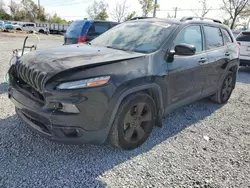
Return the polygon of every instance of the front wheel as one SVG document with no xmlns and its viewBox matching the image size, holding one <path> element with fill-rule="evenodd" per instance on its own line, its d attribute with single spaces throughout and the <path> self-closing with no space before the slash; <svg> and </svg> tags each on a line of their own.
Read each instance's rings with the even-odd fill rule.
<svg viewBox="0 0 250 188">
<path fill-rule="evenodd" d="M 120 148 L 129 150 L 130 149 L 135 149 L 141 145 L 147 140 L 151 133 L 155 123 L 156 111 L 156 106 L 154 100 L 150 96 L 145 93 L 137 93 L 131 95 L 125 99 L 122 103 L 119 108 L 113 125 L 110 132 L 109 137 L 109 142 L 114 146 Z"/>
<path fill-rule="evenodd" d="M 229 71 L 223 81 L 222 85 L 218 91 L 217 91 L 215 95 L 211 97 L 211 100 L 215 102 L 220 104 L 224 104 L 227 103 L 231 96 L 233 90 L 235 86 L 236 80 L 235 76 L 230 70 L 230 73 Z"/>
</svg>

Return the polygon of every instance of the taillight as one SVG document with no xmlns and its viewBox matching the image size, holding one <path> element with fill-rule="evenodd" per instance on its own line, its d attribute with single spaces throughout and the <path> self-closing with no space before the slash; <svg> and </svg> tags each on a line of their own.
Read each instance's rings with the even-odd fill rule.
<svg viewBox="0 0 250 188">
<path fill-rule="evenodd" d="M 238 56 L 240 56 L 240 49 L 241 43 L 239 42 L 237 42 L 238 52 Z"/>
<path fill-rule="evenodd" d="M 78 42 L 79 43 L 85 43 L 87 38 L 86 35 L 85 36 L 79 37 Z"/>
</svg>

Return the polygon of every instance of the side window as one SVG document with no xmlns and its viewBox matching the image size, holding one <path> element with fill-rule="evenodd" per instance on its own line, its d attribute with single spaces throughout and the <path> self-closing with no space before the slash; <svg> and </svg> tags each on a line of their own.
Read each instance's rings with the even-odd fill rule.
<svg viewBox="0 0 250 188">
<path fill-rule="evenodd" d="M 119 24 L 117 23 L 110 23 L 111 27 L 112 28 L 116 26 L 117 25 Z"/>
<path fill-rule="evenodd" d="M 208 50 L 220 47 L 224 45 L 223 42 L 222 34 L 219 28 L 207 26 L 204 26 L 205 39 L 206 43 L 206 49 Z"/>
<path fill-rule="evenodd" d="M 93 33 L 97 34 L 101 34 L 107 31 L 109 28 L 110 27 L 108 22 L 94 22 L 91 27 L 90 26 L 89 32 L 93 34 Z"/>
<path fill-rule="evenodd" d="M 229 32 L 224 29 L 220 30 L 222 31 L 223 39 L 224 37 L 225 44 L 232 43 L 233 43 L 233 41 L 229 33 L 227 33 Z"/>
<path fill-rule="evenodd" d="M 175 46 L 182 43 L 190 44 L 195 46 L 196 48 L 196 53 L 203 51 L 203 44 L 202 40 L 201 27 L 199 26 L 189 26 L 180 32 L 176 39 L 174 43 L 175 45 Z"/>
</svg>

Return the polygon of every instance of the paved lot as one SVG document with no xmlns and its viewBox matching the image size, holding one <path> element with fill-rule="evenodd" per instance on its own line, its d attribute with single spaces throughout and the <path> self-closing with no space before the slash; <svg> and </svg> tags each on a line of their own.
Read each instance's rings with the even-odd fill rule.
<svg viewBox="0 0 250 188">
<path fill-rule="evenodd" d="M 0 32 L 0 187 L 92 187 L 199 187 L 203 188 L 222 187 L 235 187 L 246 188 L 250 186 L 250 68 L 241 68 L 237 82 L 237 86 L 229 103 L 223 106 L 214 104 L 207 100 L 203 100 L 183 108 L 169 115 L 165 120 L 165 125 L 162 129 L 156 128 L 148 142 L 138 149 L 131 151 L 125 151 L 114 149 L 109 146 L 94 146 L 90 145 L 74 146 L 60 144 L 45 140 L 30 131 L 15 115 L 12 103 L 8 100 L 6 92 L 8 86 L 1 84 L 8 67 L 8 61 L 11 56 L 11 51 L 16 48 L 20 48 L 24 36 L 7 35 Z M 62 45 L 63 37 L 41 36 L 40 48 Z"/>
</svg>

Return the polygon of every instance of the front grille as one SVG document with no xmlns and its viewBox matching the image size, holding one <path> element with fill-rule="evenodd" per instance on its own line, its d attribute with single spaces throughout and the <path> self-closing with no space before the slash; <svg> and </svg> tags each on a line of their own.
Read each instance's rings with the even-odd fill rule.
<svg viewBox="0 0 250 188">
<path fill-rule="evenodd" d="M 47 74 L 36 69 L 33 69 L 26 65 L 20 62 L 18 63 L 17 63 L 15 68 L 18 76 L 20 78 L 25 82 L 35 88 L 36 90 L 41 91 L 42 91 L 43 88 L 45 83 L 47 80 Z"/>
<path fill-rule="evenodd" d="M 18 84 L 21 89 L 27 91 L 25 92 L 29 95 L 27 96 L 33 97 L 39 101 L 39 102 L 44 103 L 45 101 L 44 96 L 39 92 L 28 84 L 21 79 L 19 78 L 18 80 Z M 22 92 L 21 90 L 20 92 Z"/>
</svg>

